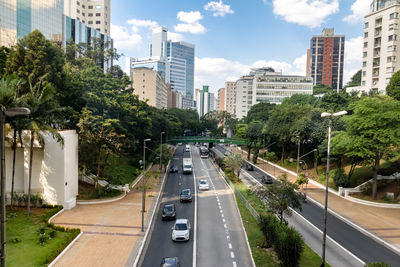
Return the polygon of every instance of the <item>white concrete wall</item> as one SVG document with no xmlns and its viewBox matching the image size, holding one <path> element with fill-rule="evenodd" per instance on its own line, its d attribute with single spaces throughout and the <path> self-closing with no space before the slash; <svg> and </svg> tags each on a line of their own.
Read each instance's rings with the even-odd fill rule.
<svg viewBox="0 0 400 267">
<path fill-rule="evenodd" d="M 31 193 L 41 193 L 46 203 L 62 205 L 67 209 L 74 207 L 76 203 L 76 197 L 78 193 L 78 136 L 74 130 L 68 131 L 59 131 L 64 140 L 64 146 L 57 143 L 49 134 L 43 133 L 44 143 L 44 148 L 35 140 L 34 146 L 31 189 Z M 29 169 L 30 145 L 30 135 L 26 131 L 23 136 L 23 148 L 20 144 L 17 149 L 15 178 L 14 187 L 14 192 L 19 193 L 28 193 Z M 13 152 L 8 142 L 6 142 L 6 187 L 7 193 L 11 193 Z M 12 133 L 7 137 L 12 137 Z"/>
</svg>

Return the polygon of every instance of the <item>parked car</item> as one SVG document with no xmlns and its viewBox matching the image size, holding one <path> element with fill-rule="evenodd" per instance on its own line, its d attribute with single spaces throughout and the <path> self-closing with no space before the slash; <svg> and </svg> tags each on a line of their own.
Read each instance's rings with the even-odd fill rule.
<svg viewBox="0 0 400 267">
<path fill-rule="evenodd" d="M 199 181 L 199 190 L 209 190 L 209 185 L 207 181 L 208 180 L 202 179 Z"/>
<path fill-rule="evenodd" d="M 273 178 L 271 176 L 267 175 L 268 176 L 262 176 L 261 178 L 261 182 L 265 184 L 272 184 L 273 182 Z"/>
<path fill-rule="evenodd" d="M 177 219 L 173 227 L 172 228 L 172 240 L 175 241 L 188 241 L 190 238 L 190 224 L 188 219 Z"/>
<path fill-rule="evenodd" d="M 181 191 L 180 198 L 180 202 L 192 202 L 192 195 L 190 189 L 184 189 Z"/>
<path fill-rule="evenodd" d="M 179 169 L 178 170 L 178 166 L 174 165 L 172 165 L 170 169 L 170 172 L 173 173 L 177 173 Z"/>
<path fill-rule="evenodd" d="M 176 257 L 167 257 L 162 259 L 160 267 L 179 267 L 181 266 L 178 258 Z"/>
<path fill-rule="evenodd" d="M 249 171 L 254 171 L 254 169 L 252 165 L 251 164 L 247 164 L 246 166 L 246 170 Z"/>
<path fill-rule="evenodd" d="M 162 220 L 172 220 L 176 219 L 176 212 L 175 205 L 173 204 L 166 204 L 163 206 L 162 215 Z"/>
</svg>

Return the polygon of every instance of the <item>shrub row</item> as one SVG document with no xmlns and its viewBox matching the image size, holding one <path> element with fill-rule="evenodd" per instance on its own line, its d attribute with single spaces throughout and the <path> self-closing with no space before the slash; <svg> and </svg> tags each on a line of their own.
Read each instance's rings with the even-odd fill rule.
<svg viewBox="0 0 400 267">
<path fill-rule="evenodd" d="M 28 194 L 19 194 L 14 192 L 13 196 L 14 200 L 14 205 L 22 207 L 27 206 L 28 200 Z M 39 193 L 35 194 L 31 194 L 30 201 L 31 207 L 38 207 L 42 206 L 43 202 L 43 198 L 41 194 Z"/>
<path fill-rule="evenodd" d="M 265 238 L 265 243 L 266 247 L 273 247 L 279 258 L 282 262 L 284 266 L 291 267 L 295 267 L 299 266 L 300 256 L 304 249 L 304 242 L 300 234 L 294 229 L 290 227 L 285 224 L 281 224 L 279 220 L 273 214 L 270 213 L 260 216 L 259 226 Z"/>
</svg>

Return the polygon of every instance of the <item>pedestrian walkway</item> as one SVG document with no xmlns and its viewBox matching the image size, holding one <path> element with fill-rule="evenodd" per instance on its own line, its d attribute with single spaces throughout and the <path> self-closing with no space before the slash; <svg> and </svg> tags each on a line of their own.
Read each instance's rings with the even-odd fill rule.
<svg viewBox="0 0 400 267">
<path fill-rule="evenodd" d="M 51 221 L 57 225 L 72 228 L 80 228 L 83 234 L 62 257 L 58 260 L 54 266 L 72 266 L 76 267 L 83 266 L 87 267 L 94 266 L 98 267 L 115 266 L 124 266 L 127 261 L 138 238 L 145 234 L 141 230 L 142 184 L 140 181 L 123 199 L 112 203 L 87 205 L 78 205 L 71 210 L 63 212 Z M 153 201 L 157 197 L 161 183 L 160 179 L 155 179 L 152 177 L 146 179 L 146 211 L 150 207 Z M 156 171 L 158 167 L 153 165 L 152 171 Z"/>
<path fill-rule="evenodd" d="M 352 202 L 342 197 L 332 193 L 329 193 L 328 200 L 328 208 L 339 214 L 350 221 L 360 226 L 369 232 L 375 235 L 396 247 L 400 252 L 400 209 L 392 208 L 388 208 L 374 207 Z M 289 180 L 294 183 L 297 179 L 297 177 L 289 172 L 276 167 L 271 164 L 258 159 L 257 166 L 275 177 L 279 177 L 283 174 L 286 174 Z M 308 183 L 306 191 L 308 196 L 312 198 L 324 206 L 325 200 L 325 190 L 311 183 Z M 247 160 L 247 152 L 240 150 L 234 151 L 242 155 L 243 159 Z"/>
</svg>

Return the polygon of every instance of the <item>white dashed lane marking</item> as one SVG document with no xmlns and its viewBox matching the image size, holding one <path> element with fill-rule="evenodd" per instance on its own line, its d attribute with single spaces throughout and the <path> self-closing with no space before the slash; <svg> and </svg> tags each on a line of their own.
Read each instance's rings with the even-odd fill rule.
<svg viewBox="0 0 400 267">
<path fill-rule="evenodd" d="M 230 243 L 228 243 L 229 249 L 232 249 L 232 244 Z"/>
<path fill-rule="evenodd" d="M 231 258 L 234 258 L 235 257 L 233 252 L 230 252 L 231 256 Z"/>
</svg>

